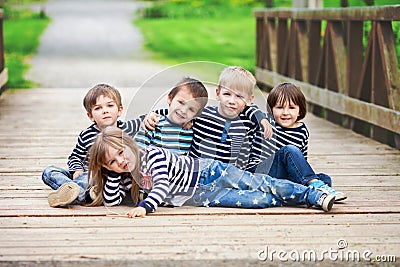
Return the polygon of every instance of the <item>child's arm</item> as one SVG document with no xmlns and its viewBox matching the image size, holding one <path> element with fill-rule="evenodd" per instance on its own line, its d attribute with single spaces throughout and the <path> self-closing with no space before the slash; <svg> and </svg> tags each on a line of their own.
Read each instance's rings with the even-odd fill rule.
<svg viewBox="0 0 400 267">
<path fill-rule="evenodd" d="M 98 133 L 93 127 L 90 127 L 80 133 L 77 140 L 75 147 L 72 152 L 68 158 L 67 166 L 68 164 L 68 169 L 73 176 L 73 179 L 77 178 L 80 174 L 84 172 L 86 164 L 85 163 L 89 149 Z"/>
<path fill-rule="evenodd" d="M 133 138 L 140 129 L 141 124 L 142 124 L 145 119 L 146 115 L 142 115 L 138 117 L 138 118 L 130 120 L 127 121 L 122 123 L 120 127 L 121 129 Z"/>
<path fill-rule="evenodd" d="M 140 207 L 145 209 L 145 214 L 147 214 L 155 212 L 157 208 L 164 200 L 169 193 L 169 188 L 168 163 L 165 154 L 158 150 L 154 149 L 149 151 L 148 158 L 148 162 L 153 162 L 155 166 L 150 166 L 149 173 L 153 180 L 153 186 L 151 190 L 145 199 L 138 204 L 139 207 L 133 209 L 126 214 L 130 217 L 135 217 L 134 214 L 143 214 L 139 211 L 143 211 L 143 209 L 137 209 Z"/>
<path fill-rule="evenodd" d="M 122 175 L 118 173 L 113 172 L 109 171 L 107 179 L 106 182 L 104 186 L 103 195 L 104 205 L 107 206 L 115 206 L 121 204 L 122 200 L 125 198 L 126 194 L 125 190 L 122 188 L 126 188 L 129 187 L 127 181 L 123 180 L 122 179 Z"/>
<path fill-rule="evenodd" d="M 272 137 L 273 133 L 273 129 L 272 125 L 274 120 L 270 114 L 266 114 L 259 109 L 256 105 L 252 105 L 250 106 L 246 106 L 241 113 L 242 114 L 244 115 L 250 120 L 257 125 L 260 125 L 264 131 L 264 138 L 267 139 Z"/>
<path fill-rule="evenodd" d="M 145 118 L 142 124 L 142 128 L 146 131 L 150 130 L 153 131 L 155 130 L 155 127 L 158 123 L 160 115 L 161 116 L 167 116 L 169 110 L 167 109 L 157 109 L 159 110 L 154 110 L 154 111 L 149 113 Z"/>
</svg>

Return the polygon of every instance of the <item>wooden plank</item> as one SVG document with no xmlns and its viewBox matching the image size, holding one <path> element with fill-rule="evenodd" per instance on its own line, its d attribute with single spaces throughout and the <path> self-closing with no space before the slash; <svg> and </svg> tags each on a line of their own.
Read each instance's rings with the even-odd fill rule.
<svg viewBox="0 0 400 267">
<path fill-rule="evenodd" d="M 381 127 L 396 133 L 400 133 L 400 111 L 394 110 L 381 106 L 366 102 L 335 92 L 311 85 L 307 83 L 284 76 L 264 69 L 256 68 L 256 76 L 257 80 L 267 85 L 272 86 L 282 82 L 290 82 L 294 83 L 300 87 L 305 95 L 308 101 L 341 114 L 350 116 Z M 385 120 L 380 119 L 385 117 Z"/>
<path fill-rule="evenodd" d="M 336 20 L 340 21 L 347 20 L 361 21 L 366 20 L 386 20 L 390 21 L 395 20 L 400 20 L 400 5 L 394 5 L 390 6 L 359 7 L 343 8 L 334 8 L 312 9 L 307 8 L 299 9 L 256 9 L 252 12 L 256 18 L 266 18 L 275 17 L 288 19 L 305 20 Z"/>
<path fill-rule="evenodd" d="M 123 216 L 131 207 L 127 205 L 112 208 L 98 207 L 71 206 L 67 208 L 50 208 L 47 202 L 47 196 L 52 190 L 41 181 L 41 173 L 47 165 L 53 164 L 63 167 L 80 130 L 89 124 L 80 105 L 84 90 L 61 90 L 56 93 L 52 90 L 39 89 L 25 91 L 23 98 L 18 91 L 12 94 L 6 93 L 0 100 L 0 106 L 6 102 L 5 116 L 0 117 L 2 129 L 0 136 L 0 266 L 157 266 L 163 265 L 178 266 L 242 266 L 272 264 L 279 265 L 281 261 L 258 261 L 257 252 L 266 248 L 286 251 L 314 249 L 319 253 L 324 249 L 337 248 L 337 241 L 342 238 L 349 244 L 348 249 L 369 250 L 376 255 L 394 255 L 399 257 L 400 238 L 400 151 L 366 138 L 309 114 L 306 121 L 311 133 L 309 159 L 316 171 L 329 173 L 333 178 L 335 187 L 346 192 L 349 197 L 346 201 L 334 205 L 333 213 L 326 213 L 318 209 L 302 207 L 286 207 L 263 209 L 241 209 L 196 207 L 162 208 L 143 219 L 129 219 Z M 29 104 L 32 100 L 50 113 L 52 109 L 63 115 L 63 105 L 70 114 L 57 117 L 47 114 L 36 121 L 43 123 L 39 129 L 33 118 L 42 116 Z M 344 266 L 346 262 L 324 260 L 320 264 Z M 65 105 L 57 100 L 61 92 L 64 96 Z"/>
</svg>

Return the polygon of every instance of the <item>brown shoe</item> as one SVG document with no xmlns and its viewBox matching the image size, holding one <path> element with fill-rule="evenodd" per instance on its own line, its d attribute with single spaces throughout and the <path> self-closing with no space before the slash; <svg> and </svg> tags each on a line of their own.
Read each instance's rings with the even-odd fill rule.
<svg viewBox="0 0 400 267">
<path fill-rule="evenodd" d="M 65 206 L 70 204 L 71 203 L 75 200 L 76 200 L 79 195 L 80 191 L 80 188 L 76 183 L 72 182 L 68 182 L 59 187 L 56 191 L 52 192 L 48 195 L 48 202 L 51 207 Z"/>
</svg>

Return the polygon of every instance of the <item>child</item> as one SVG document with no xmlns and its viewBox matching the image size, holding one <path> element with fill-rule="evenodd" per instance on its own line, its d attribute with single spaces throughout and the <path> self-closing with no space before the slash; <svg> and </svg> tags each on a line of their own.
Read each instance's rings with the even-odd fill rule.
<svg viewBox="0 0 400 267">
<path fill-rule="evenodd" d="M 102 191 L 91 205 L 100 205 L 103 201 L 106 206 L 119 205 L 129 190 L 135 201 L 139 189 L 143 183 L 143 174 L 151 177 L 152 185 L 147 197 L 134 208 L 126 214 L 130 217 L 143 217 L 147 214 L 156 211 L 157 207 L 164 203 L 179 207 L 193 197 L 193 204 L 201 206 L 214 206 L 252 208 L 264 208 L 276 206 L 305 204 L 309 207 L 313 205 L 327 211 L 331 210 L 335 197 L 312 187 L 307 187 L 285 180 L 275 179 L 266 175 L 250 173 L 239 169 L 231 165 L 210 159 L 202 159 L 176 155 L 164 149 L 152 146 L 139 150 L 132 138 L 116 127 L 107 127 L 97 137 L 91 149 L 89 169 L 94 184 L 98 184 Z M 122 176 L 110 175 L 111 174 L 123 174 Z"/>
<path fill-rule="evenodd" d="M 193 129 L 182 129 L 183 125 L 192 120 L 194 117 L 199 116 L 207 103 L 208 99 L 208 94 L 204 84 L 197 80 L 187 77 L 185 77 L 170 91 L 167 98 L 167 102 L 169 106 L 168 115 L 160 117 L 157 126 L 154 130 L 145 132 L 145 130 L 141 128 L 135 138 L 136 143 L 142 147 L 146 147 L 151 144 L 156 146 L 165 148 L 175 153 L 183 155 L 188 153 L 192 141 L 193 133 Z"/>
<path fill-rule="evenodd" d="M 297 147 L 291 146 L 285 146 L 277 151 L 273 150 L 273 158 L 266 151 L 271 150 L 270 142 L 264 139 L 272 137 L 272 130 L 273 118 L 250 105 L 254 97 L 254 88 L 256 84 L 256 80 L 250 72 L 241 67 L 232 66 L 224 69 L 220 75 L 216 95 L 219 102 L 218 106 L 204 108 L 202 115 L 193 120 L 193 140 L 189 155 L 195 157 L 216 159 L 224 163 L 228 163 L 245 170 L 267 174 L 278 179 L 288 179 L 293 182 L 306 185 L 312 180 L 318 177 Z M 147 128 L 152 123 L 146 123 Z"/>
<path fill-rule="evenodd" d="M 279 149 L 284 146 L 291 145 L 298 147 L 303 154 L 305 159 L 307 159 L 308 153 L 308 144 L 309 132 L 304 122 L 300 121 L 305 117 L 307 110 L 307 106 L 306 99 L 300 88 L 291 83 L 281 83 L 274 87 L 269 94 L 267 100 L 268 105 L 274 117 L 276 123 L 275 128 L 275 132 L 271 143 L 275 144 L 276 149 Z M 331 184 L 331 179 L 328 175 L 321 173 L 317 174 L 318 179 L 313 179 L 308 182 L 308 185 L 327 190 L 331 193 L 335 194 L 336 201 L 344 200 L 348 197 L 342 192 L 338 191 L 332 191 Z"/>
<path fill-rule="evenodd" d="M 137 132 L 144 117 L 143 116 L 135 120 L 131 120 L 126 122 L 119 121 L 118 118 L 122 114 L 123 108 L 120 94 L 116 88 L 106 84 L 98 84 L 89 90 L 85 96 L 83 102 L 88 118 L 94 123 L 79 134 L 77 143 L 71 154 L 68 158 L 68 170 L 53 166 L 46 167 L 42 174 L 42 181 L 56 191 L 50 193 L 48 197 L 49 206 L 54 207 L 67 205 L 77 199 L 78 202 L 84 202 L 87 197 L 85 193 L 88 184 L 87 165 L 87 154 L 97 134 L 107 126 L 116 126 L 132 136 Z"/>
</svg>

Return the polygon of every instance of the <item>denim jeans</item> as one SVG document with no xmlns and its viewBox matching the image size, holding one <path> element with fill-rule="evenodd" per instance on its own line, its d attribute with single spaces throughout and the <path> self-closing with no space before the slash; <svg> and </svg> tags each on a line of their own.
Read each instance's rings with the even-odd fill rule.
<svg viewBox="0 0 400 267">
<path fill-rule="evenodd" d="M 257 166 L 250 171 L 252 172 L 268 174 L 270 176 L 280 179 L 286 179 L 298 184 L 307 185 L 308 181 L 313 179 L 317 179 L 321 180 L 329 186 L 333 185 L 332 184 L 331 179 L 328 175 L 321 173 L 316 174 L 298 147 L 292 145 L 288 145 L 281 148 L 272 156 L 268 158 L 262 162 Z"/>
<path fill-rule="evenodd" d="M 72 179 L 72 176 L 69 171 L 52 165 L 45 168 L 42 174 L 42 179 L 44 183 L 52 188 L 52 189 L 56 190 L 62 185 L 69 182 L 73 182 L 79 185 L 80 189 L 80 193 L 76 201 L 71 204 L 77 204 L 85 201 L 86 194 L 86 190 L 88 186 L 88 173 L 84 172 L 75 179 Z"/>
<path fill-rule="evenodd" d="M 200 159 L 200 171 L 199 186 L 192 199 L 193 204 L 199 206 L 213 206 L 243 208 L 264 208 L 288 205 L 298 205 L 305 204 L 308 206 L 316 205 L 323 193 L 312 187 L 308 187 L 286 180 L 273 178 L 265 174 L 253 173 L 239 169 L 235 166 L 210 159 Z"/>
</svg>

